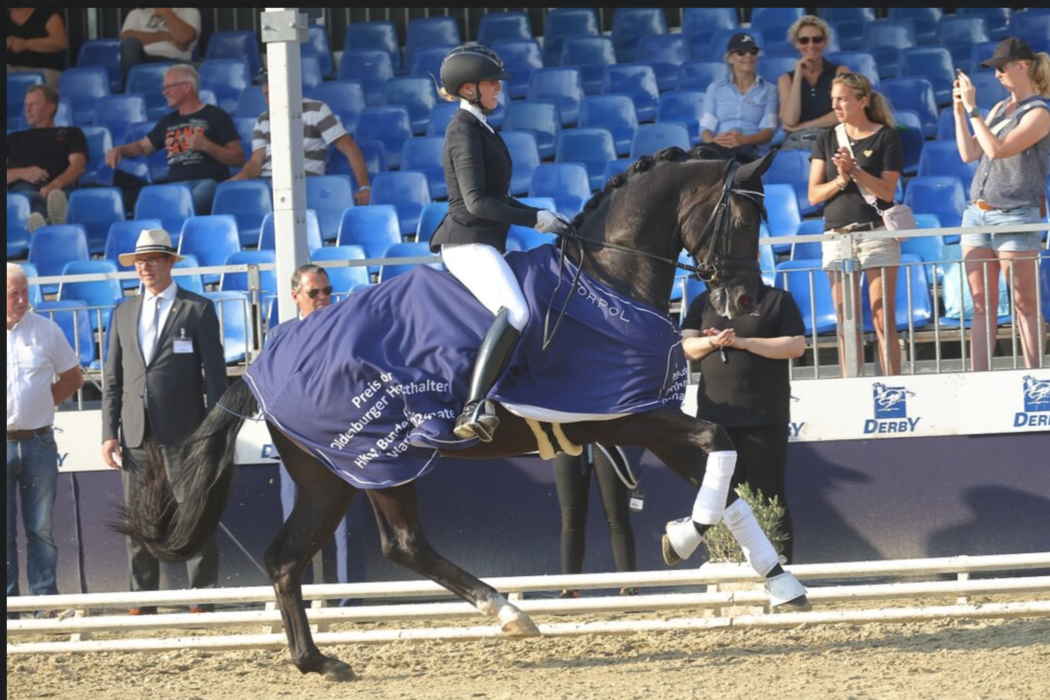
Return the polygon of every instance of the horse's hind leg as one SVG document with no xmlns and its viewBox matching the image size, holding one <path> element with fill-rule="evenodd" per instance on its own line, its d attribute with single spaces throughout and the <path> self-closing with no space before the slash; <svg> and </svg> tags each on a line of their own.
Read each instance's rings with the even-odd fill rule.
<svg viewBox="0 0 1050 700">
<path fill-rule="evenodd" d="M 427 540 L 418 515 L 417 492 L 413 482 L 396 487 L 365 491 L 373 506 L 385 557 L 436 582 L 474 606 L 482 613 L 499 618 L 504 633 L 516 637 L 539 636 L 540 632 L 527 615 L 511 603 L 498 591 L 449 561 L 434 550 Z"/>
<path fill-rule="evenodd" d="M 271 425 L 270 431 L 278 451 L 297 488 L 294 508 L 274 541 L 265 552 L 265 564 L 274 587 L 277 601 L 285 627 L 293 662 L 302 673 L 318 673 L 332 681 L 350 681 L 355 677 L 351 667 L 340 660 L 323 655 L 314 644 L 303 603 L 302 580 L 305 569 L 316 553 L 331 536 L 356 494 L 356 489 L 335 475 L 315 458 L 307 453 Z"/>
</svg>

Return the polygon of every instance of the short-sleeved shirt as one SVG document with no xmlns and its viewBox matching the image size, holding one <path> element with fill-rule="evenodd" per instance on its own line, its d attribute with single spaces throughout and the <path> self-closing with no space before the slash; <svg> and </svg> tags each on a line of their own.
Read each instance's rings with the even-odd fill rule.
<svg viewBox="0 0 1050 700">
<path fill-rule="evenodd" d="M 35 166 L 43 168 L 48 174 L 48 182 L 57 177 L 68 168 L 70 155 L 80 153 L 87 157 L 88 151 L 86 139 L 82 131 L 75 127 L 30 128 L 29 130 L 10 133 L 7 138 L 7 168 L 18 168 Z"/>
<path fill-rule="evenodd" d="M 228 167 L 206 153 L 196 150 L 186 150 L 185 142 L 193 133 L 201 133 L 212 142 L 222 146 L 239 141 L 240 137 L 230 116 L 223 110 L 212 105 L 204 105 L 202 109 L 188 115 L 172 112 L 161 118 L 147 136 L 154 148 L 165 151 L 169 169 L 169 181 L 174 182 L 204 179 L 227 180 L 230 174 Z"/>
<path fill-rule="evenodd" d="M 827 114 L 832 111 L 831 100 L 831 86 L 840 65 L 824 59 L 822 72 L 818 77 L 817 83 L 811 86 L 804 78 L 802 81 L 800 113 L 799 123 L 815 120 Z M 793 81 L 795 71 L 788 71 L 787 76 Z"/>
<path fill-rule="evenodd" d="M 7 430 L 32 430 L 52 425 L 54 414 L 54 402 L 51 388 L 54 376 L 78 366 L 79 360 L 59 326 L 50 319 L 28 311 L 15 326 L 7 331 Z"/>
<path fill-rule="evenodd" d="M 764 129 L 776 129 L 778 124 L 778 109 L 779 101 L 776 86 L 766 81 L 760 76 L 756 76 L 754 84 L 743 94 L 737 89 L 730 75 L 710 84 L 705 94 L 703 112 L 699 126 L 716 134 L 734 130 L 744 135 L 753 135 Z"/>
<path fill-rule="evenodd" d="M 181 48 L 172 42 L 166 41 L 152 42 L 143 46 L 145 53 L 150 56 L 161 57 L 177 61 L 188 61 L 192 60 L 193 51 L 200 38 L 201 28 L 201 20 L 200 11 L 195 8 L 173 8 L 174 13 L 179 19 L 196 29 L 197 35 L 186 49 Z M 160 16 L 154 13 L 154 8 L 138 8 L 132 10 L 126 17 L 121 31 L 138 31 L 156 33 L 169 31 L 166 21 Z"/>
<path fill-rule="evenodd" d="M 884 171 L 902 172 L 903 167 L 903 154 L 900 135 L 895 128 L 883 126 L 870 136 L 850 143 L 857 166 L 879 178 Z M 881 217 L 873 206 L 867 204 L 855 181 L 850 181 L 845 190 L 838 193 L 826 203 L 824 211 L 825 222 L 828 229 L 846 226 L 852 223 L 861 224 L 872 222 L 881 222 Z M 831 182 L 839 175 L 832 158 L 839 148 L 836 129 L 832 128 L 823 133 L 816 139 L 810 158 L 824 161 L 826 182 Z M 882 210 L 893 206 L 893 202 L 879 200 L 878 207 Z"/>
<path fill-rule="evenodd" d="M 745 350 L 724 348 L 725 362 L 720 351 L 711 352 L 700 360 L 701 374 L 697 397 L 698 405 L 697 417 L 728 427 L 747 427 L 786 425 L 790 422 L 790 386 L 788 361 L 767 358 Z M 701 331 L 710 327 L 719 331 L 732 328 L 741 338 L 764 338 L 805 336 L 805 329 L 798 306 L 789 292 L 763 285 L 759 290 L 756 312 L 734 319 L 723 317 L 709 304 L 709 294 L 705 293 L 695 299 L 690 306 L 681 328 Z"/>
<path fill-rule="evenodd" d="M 308 175 L 326 175 L 326 165 L 327 147 L 332 144 L 347 133 L 338 118 L 323 101 L 304 99 L 302 108 L 305 170 Z M 253 127 L 251 148 L 253 152 L 261 149 L 265 149 L 265 158 L 261 173 L 261 177 L 272 177 L 271 141 L 270 134 L 270 116 L 268 111 L 258 117 Z"/>
<path fill-rule="evenodd" d="M 59 14 L 56 10 L 38 7 L 34 9 L 25 23 L 21 25 L 14 22 L 8 13 L 7 20 L 7 36 L 29 40 L 48 37 L 49 33 L 46 26 L 52 17 Z M 63 52 L 42 52 L 29 50 L 18 53 L 7 51 L 7 64 L 16 67 L 48 69 L 60 71 L 64 69 L 63 60 Z"/>
</svg>

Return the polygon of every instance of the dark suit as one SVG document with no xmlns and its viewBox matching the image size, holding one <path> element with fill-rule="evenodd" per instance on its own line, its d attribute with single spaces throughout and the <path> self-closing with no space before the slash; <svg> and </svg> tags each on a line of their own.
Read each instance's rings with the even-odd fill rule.
<svg viewBox="0 0 1050 700">
<path fill-rule="evenodd" d="M 468 110 L 459 109 L 452 118 L 446 131 L 443 153 L 443 164 L 449 199 L 449 211 L 431 238 L 431 250 L 437 252 L 442 244 L 483 243 L 504 251 L 510 224 L 534 227 L 538 210 L 520 203 L 508 194 L 512 171 L 512 162 L 509 151 L 499 134 L 492 132 Z"/>
<path fill-rule="evenodd" d="M 149 365 L 145 364 L 137 333 L 144 297 L 139 296 L 120 304 L 113 313 L 103 391 L 103 440 L 121 439 L 123 455 L 122 479 L 126 505 L 135 491 L 139 469 L 144 468 L 149 443 L 161 448 L 170 446 L 200 425 L 208 408 L 218 401 L 226 387 L 226 369 L 217 315 L 211 301 L 197 294 L 179 288 L 158 337 L 155 351 Z M 128 548 L 133 590 L 157 590 L 159 586 L 159 562 L 144 549 L 128 540 Z M 188 561 L 190 586 L 194 588 L 215 587 L 217 580 L 217 550 L 213 538 L 199 555 Z M 192 341 L 192 352 L 176 352 L 175 340 Z"/>
</svg>

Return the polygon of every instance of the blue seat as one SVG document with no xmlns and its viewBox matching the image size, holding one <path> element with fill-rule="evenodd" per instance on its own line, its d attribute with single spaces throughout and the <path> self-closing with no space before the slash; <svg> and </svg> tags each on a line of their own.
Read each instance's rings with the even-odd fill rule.
<svg viewBox="0 0 1050 700">
<path fill-rule="evenodd" d="M 443 44 L 424 47 L 414 52 L 408 70 L 408 75 L 418 77 L 428 78 L 432 75 L 440 80 L 440 67 L 445 57 L 456 46 Z"/>
<path fill-rule="evenodd" d="M 973 298 L 966 277 L 965 267 L 959 262 L 948 262 L 938 267 L 938 274 L 942 282 L 943 314 L 937 321 L 941 327 L 951 328 L 971 328 L 974 314 Z M 1007 288 L 1006 279 L 1007 275 L 999 275 L 998 281 L 999 305 L 996 311 L 998 326 L 1009 324 L 1012 320 L 1010 315 L 1011 296 Z M 945 261 L 960 261 L 962 257 L 962 250 L 960 245 L 945 245 L 942 250 Z"/>
<path fill-rule="evenodd" d="M 359 81 L 344 80 L 326 82 L 314 88 L 310 94 L 311 98 L 325 103 L 340 120 L 345 130 L 351 135 L 355 134 L 360 113 L 367 107 L 363 86 Z"/>
<path fill-rule="evenodd" d="M 789 256 L 791 260 L 822 259 L 822 245 L 820 241 L 811 241 L 809 242 L 796 242 L 792 244 Z M 799 223 L 795 235 L 822 235 L 826 229 L 826 225 L 823 219 L 804 219 Z"/>
<path fill-rule="evenodd" d="M 810 216 L 821 210 L 821 205 L 811 205 L 808 198 L 808 191 L 810 167 L 810 152 L 803 150 L 779 151 L 763 178 L 763 183 L 768 184 L 786 184 L 793 187 L 801 216 Z"/>
<path fill-rule="evenodd" d="M 659 95 L 655 72 L 652 67 L 646 64 L 622 64 L 607 66 L 603 72 L 601 88 L 601 94 L 628 94 L 634 102 L 639 123 L 651 122 L 655 118 Z"/>
<path fill-rule="evenodd" d="M 323 241 L 332 241 L 336 239 L 343 210 L 353 206 L 353 196 L 351 184 L 349 178 L 344 175 L 309 176 L 306 181 L 306 196 L 307 208 L 314 210 L 317 215 Z"/>
<path fill-rule="evenodd" d="M 544 50 L 544 63 L 547 67 L 560 65 L 560 58 L 563 44 L 566 37 L 595 36 L 599 35 L 600 31 L 596 11 L 592 8 L 554 8 L 547 12 L 544 22 L 543 46 Z"/>
<path fill-rule="evenodd" d="M 821 18 L 828 22 L 835 32 L 843 50 L 856 50 L 860 48 L 863 34 L 863 28 L 865 24 L 876 19 L 875 8 L 839 7 L 832 8 L 821 8 L 819 13 Z"/>
<path fill-rule="evenodd" d="M 135 205 L 134 219 L 161 219 L 164 228 L 171 236 L 173 244 L 177 245 L 184 221 L 196 215 L 190 187 L 180 184 L 162 184 L 158 185 L 148 185 L 141 190 Z"/>
<path fill-rule="evenodd" d="M 921 176 L 952 176 L 960 179 L 965 191 L 969 192 L 971 182 L 977 169 L 978 161 L 963 163 L 958 153 L 957 147 L 954 141 L 929 141 L 924 144 L 919 161 L 917 174 Z"/>
<path fill-rule="evenodd" d="M 752 27 L 762 28 L 767 26 L 774 25 L 790 24 L 806 14 L 805 8 L 795 7 L 782 7 L 768 8 L 762 7 L 760 8 L 752 8 L 750 18 L 750 22 Z"/>
<path fill-rule="evenodd" d="M 147 115 L 150 120 L 157 120 L 169 111 L 167 107 L 167 102 L 162 90 L 164 73 L 174 65 L 174 63 L 160 62 L 156 63 L 143 63 L 134 65 L 129 70 L 124 94 L 139 94 L 145 97 L 147 105 Z"/>
<path fill-rule="evenodd" d="M 400 258 L 425 257 L 432 256 L 427 243 L 397 243 L 390 245 L 382 255 L 386 258 Z M 399 275 L 407 272 L 417 266 L 416 262 L 406 264 L 387 264 L 380 267 L 378 279 L 380 283 Z M 440 270 L 445 268 L 441 262 L 425 263 L 429 267 Z"/>
<path fill-rule="evenodd" d="M 901 264 L 897 278 L 896 289 L 895 322 L 898 331 L 909 330 L 909 321 L 913 330 L 919 330 L 927 326 L 933 318 L 932 300 L 930 294 L 930 284 L 926 266 L 921 258 L 915 255 L 901 253 Z M 866 272 L 862 274 L 861 293 L 862 324 L 865 332 L 875 332 L 868 289 Z M 909 314 L 909 285 L 911 308 Z"/>
<path fill-rule="evenodd" d="M 923 133 L 926 138 L 932 138 L 936 134 L 939 115 L 934 90 L 932 84 L 928 79 L 919 77 L 883 79 L 880 90 L 889 101 L 894 110 L 912 110 L 918 113 L 922 122 Z"/>
<path fill-rule="evenodd" d="M 1008 36 L 1011 13 L 1011 9 L 1006 7 L 997 7 L 995 8 L 955 8 L 955 16 L 947 16 L 952 18 L 961 16 L 970 17 L 979 17 L 985 21 L 989 38 L 998 42 Z M 938 24 L 943 23 L 946 18 L 942 18 Z"/>
<path fill-rule="evenodd" d="M 104 165 L 104 156 L 114 145 L 111 133 L 107 127 L 101 126 L 81 126 L 88 148 L 88 157 L 85 171 L 79 180 L 79 184 L 96 184 L 99 171 Z"/>
<path fill-rule="evenodd" d="M 401 105 L 408 110 L 413 135 L 422 135 L 426 132 L 431 108 L 438 102 L 432 78 L 427 77 L 401 77 L 393 78 L 385 83 L 381 100 L 382 105 Z"/>
<path fill-rule="evenodd" d="M 938 121 L 938 127 L 936 135 L 936 140 L 941 141 L 950 141 L 954 143 L 956 133 L 953 109 L 950 107 L 945 107 L 940 111 Z M 972 127 L 968 126 L 968 130 L 972 135 Z"/>
<path fill-rule="evenodd" d="M 400 160 L 400 167 L 402 171 L 415 171 L 422 172 L 426 177 L 432 198 L 446 198 L 448 194 L 444 174 L 442 159 L 444 141 L 442 137 L 433 136 L 431 137 L 416 137 L 406 140 L 402 149 Z"/>
<path fill-rule="evenodd" d="M 255 179 L 251 180 L 227 181 L 218 184 L 213 201 L 212 214 L 233 216 L 236 221 L 241 246 L 255 245 L 258 240 L 263 218 L 273 210 L 271 188 L 265 180 Z"/>
<path fill-rule="evenodd" d="M 896 20 L 911 20 L 915 27 L 916 40 L 919 44 L 928 45 L 934 44 L 938 38 L 936 28 L 938 23 L 944 16 L 943 8 L 934 8 L 909 6 L 907 7 L 894 7 L 888 8 L 888 18 Z"/>
<path fill-rule="evenodd" d="M 681 33 L 687 40 L 687 44 L 709 46 L 712 35 L 717 31 L 735 31 L 739 29 L 739 18 L 736 8 L 722 7 L 686 7 L 683 11 Z"/>
<path fill-rule="evenodd" d="M 382 97 L 382 90 L 386 82 L 394 77 L 394 68 L 390 56 L 386 51 L 366 49 L 355 49 L 345 51 L 340 58 L 338 76 L 339 81 L 355 80 L 361 83 L 367 104 L 371 106 L 380 104 Z"/>
<path fill-rule="evenodd" d="M 611 35 L 615 47 L 617 59 L 621 63 L 635 61 L 638 42 L 641 36 L 648 34 L 665 34 L 669 31 L 666 17 L 662 8 L 625 8 L 621 7 L 614 10 Z"/>
<path fill-rule="evenodd" d="M 370 283 L 369 273 L 366 266 L 324 266 L 335 294 L 348 294 L 355 285 Z M 328 246 L 312 250 L 310 258 L 312 263 L 317 263 L 333 261 L 366 260 L 365 250 L 359 245 L 348 245 L 346 246 Z"/>
<path fill-rule="evenodd" d="M 22 257 L 28 250 L 30 242 L 30 234 L 28 230 L 28 221 L 31 211 L 28 197 L 23 194 L 8 192 L 7 197 L 7 259 L 10 260 Z"/>
<path fill-rule="evenodd" d="M 573 37 L 569 36 L 563 40 L 559 65 L 566 67 L 578 67 L 583 83 L 584 92 L 590 96 L 600 92 L 602 75 L 606 66 L 615 65 L 617 61 L 612 41 L 608 36 L 591 36 Z"/>
<path fill-rule="evenodd" d="M 636 133 L 629 156 L 634 160 L 643 155 L 651 155 L 662 149 L 670 147 L 678 147 L 687 152 L 691 147 L 688 129 L 682 124 L 676 123 L 641 124 Z"/>
<path fill-rule="evenodd" d="M 462 43 L 458 23 L 453 16 L 434 16 L 432 17 L 421 17 L 413 19 L 407 25 L 405 45 L 405 63 L 411 65 L 412 59 L 415 52 L 424 47 L 436 45 L 451 46 L 457 46 Z"/>
<path fill-rule="evenodd" d="M 76 66 L 80 68 L 91 67 L 100 67 L 106 69 L 109 76 L 111 94 L 121 93 L 122 81 L 120 57 L 120 40 L 116 38 L 101 38 L 84 41 L 79 47 Z"/>
<path fill-rule="evenodd" d="M 509 192 L 513 195 L 522 195 L 528 192 L 533 173 L 540 164 L 541 160 L 539 151 L 535 136 L 531 133 L 526 131 L 504 131 L 502 137 L 511 155 L 512 163 L 512 174 Z"/>
<path fill-rule="evenodd" d="M 371 180 L 377 173 L 387 171 L 385 149 L 381 142 L 370 140 L 354 140 L 361 153 Z M 359 187 L 356 176 L 352 171 L 350 164 L 346 157 L 333 145 L 328 148 L 326 173 L 330 175 L 344 175 L 350 178 L 354 191 L 357 192 Z"/>
<path fill-rule="evenodd" d="M 22 268 L 27 278 L 30 282 L 28 286 L 28 293 L 30 305 L 35 308 L 44 302 L 43 294 L 39 285 L 32 283 L 33 278 L 40 277 L 36 266 L 26 261 L 17 262 Z"/>
<path fill-rule="evenodd" d="M 510 11 L 508 12 L 487 12 L 481 16 L 478 26 L 476 41 L 491 48 L 496 41 L 507 40 L 533 40 L 533 34 L 529 16 L 524 12 Z M 501 58 L 506 59 L 500 52 Z"/>
<path fill-rule="evenodd" d="M 608 183 L 611 178 L 626 171 L 634 161 L 627 157 L 614 160 L 608 162 L 603 172 L 603 187 Z"/>
<path fill-rule="evenodd" d="M 123 297 L 123 290 L 119 281 L 114 279 L 91 281 L 64 281 L 59 285 L 58 300 L 79 300 L 85 302 L 88 307 L 89 323 L 91 330 L 96 332 L 108 326 L 114 305 Z M 72 261 L 66 264 L 62 272 L 63 276 L 110 273 L 118 272 L 115 262 L 103 259 Z"/>
<path fill-rule="evenodd" d="M 510 81 L 506 81 L 511 98 L 521 98 L 526 96 L 532 71 L 544 67 L 542 50 L 538 42 L 534 39 L 527 39 L 509 40 L 505 39 L 493 42 L 490 47 L 496 51 L 503 61 L 506 72 L 511 75 Z"/>
<path fill-rule="evenodd" d="M 205 288 L 202 275 L 194 273 L 182 274 L 175 275 L 173 271 L 174 278 L 179 287 L 198 294 L 204 294 Z M 201 267 L 195 256 L 187 255 L 174 264 L 174 269 L 191 269 Z"/>
<path fill-rule="evenodd" d="M 415 240 L 418 242 L 428 242 L 448 212 L 449 206 L 449 202 L 431 202 L 423 207 L 419 220 Z"/>
<path fill-rule="evenodd" d="M 322 84 L 324 79 L 320 60 L 316 56 L 308 55 L 301 55 L 300 66 L 302 81 L 302 89 L 304 95 L 310 94 L 311 91 Z"/>
<path fill-rule="evenodd" d="M 372 182 L 373 187 L 371 201 L 371 205 L 386 204 L 393 205 L 397 211 L 401 236 L 414 234 L 418 227 L 418 221 L 423 207 L 432 200 L 426 178 L 423 173 L 409 171 L 380 173 Z"/>
<path fill-rule="evenodd" d="M 332 53 L 326 27 L 319 25 L 311 25 L 308 29 L 308 37 L 306 42 L 301 45 L 301 50 L 304 57 L 310 56 L 317 59 L 321 73 L 325 77 L 331 77 L 334 71 L 334 66 Z"/>
<path fill-rule="evenodd" d="M 919 114 L 913 110 L 907 109 L 901 109 L 894 112 L 898 132 L 901 139 L 902 147 L 903 165 L 902 174 L 909 176 L 916 174 L 920 155 L 926 142 L 921 118 Z"/>
<path fill-rule="evenodd" d="M 585 95 L 580 70 L 574 67 L 548 67 L 533 71 L 530 81 L 527 96 L 528 100 L 550 100 L 558 105 L 563 127 L 577 124 L 580 106 Z"/>
<path fill-rule="evenodd" d="M 963 68 L 967 73 L 976 72 L 972 69 L 976 67 L 978 71 L 984 69 L 981 64 L 992 57 L 1000 41 L 990 40 L 974 43 L 969 45 L 967 51 L 969 57 L 968 68 Z M 962 67 L 961 61 L 956 60 L 956 67 Z"/>
<path fill-rule="evenodd" d="M 187 254 L 195 256 L 202 267 L 223 265 L 231 254 L 241 250 L 241 244 L 236 221 L 233 216 L 227 215 L 192 216 L 184 222 L 178 248 L 180 254 Z M 209 273 L 204 275 L 204 284 L 212 284 L 220 282 L 220 273 Z"/>
<path fill-rule="evenodd" d="M 222 342 L 226 364 L 234 364 L 246 359 L 248 349 L 253 346 L 252 320 L 251 311 L 247 297 L 240 291 L 215 291 L 202 294 L 214 303 L 222 331 Z"/>
<path fill-rule="evenodd" d="M 955 74 L 952 56 L 946 48 L 936 47 L 915 47 L 901 50 L 899 60 L 899 77 L 926 77 L 933 85 L 936 101 L 939 106 L 948 105 L 952 100 L 951 95 Z"/>
<path fill-rule="evenodd" d="M 410 116 L 407 109 L 402 106 L 379 106 L 363 109 L 359 116 L 355 137 L 358 142 L 368 140 L 382 142 L 388 168 L 397 169 L 400 165 L 400 156 L 404 143 L 413 135 Z"/>
<path fill-rule="evenodd" d="M 232 115 L 236 110 L 240 95 L 243 90 L 251 85 L 253 73 L 250 63 L 243 57 L 237 58 L 218 58 L 205 60 L 200 67 L 200 90 L 211 90 L 216 96 L 217 106 Z"/>
<path fill-rule="evenodd" d="M 351 22 L 347 27 L 343 48 L 344 52 L 352 50 L 381 50 L 389 55 L 391 68 L 395 70 L 400 70 L 402 66 L 400 42 L 396 27 L 393 22 L 384 20 L 375 21 Z"/>
<path fill-rule="evenodd" d="M 306 242 L 308 251 L 324 246 L 317 214 L 313 209 L 306 209 Z M 261 250 L 276 250 L 275 229 L 275 220 L 273 212 L 264 215 L 257 248 Z"/>
<path fill-rule="evenodd" d="M 616 159 L 617 155 L 613 136 L 606 128 L 577 128 L 563 131 L 558 136 L 555 159 L 557 163 L 577 162 L 583 165 L 588 173 L 591 190 L 599 190 L 604 184 L 604 174 L 606 163 Z"/>
<path fill-rule="evenodd" d="M 455 102 L 440 101 L 432 108 L 429 119 L 429 123 L 426 136 L 439 136 L 444 137 L 448 125 L 454 115 L 459 108 L 459 104 Z"/>
<path fill-rule="evenodd" d="M 904 202 L 910 206 L 915 213 L 937 214 L 942 226 L 950 228 L 959 226 L 967 198 L 961 181 L 958 177 L 936 176 L 916 176 L 910 180 L 906 188 Z"/>
<path fill-rule="evenodd" d="M 164 149 L 158 149 L 145 158 L 149 173 L 149 182 L 154 183 L 162 183 L 168 179 L 169 167 L 166 154 Z M 156 125 L 155 120 L 130 124 L 125 134 L 126 143 L 132 143 L 145 138 Z M 249 133 L 248 146 L 245 151 L 246 157 L 250 155 L 250 135 Z"/>
<path fill-rule="evenodd" d="M 523 100 L 511 102 L 508 106 L 503 126 L 503 132 L 520 131 L 531 133 L 535 138 L 541 159 L 548 159 L 554 156 L 556 139 L 561 130 L 561 124 L 557 106 L 554 102 L 538 100 L 537 101 Z M 440 196 L 431 188 L 435 196 Z"/>
<path fill-rule="evenodd" d="M 365 250 L 367 259 L 381 258 L 389 246 L 402 241 L 401 229 L 396 208 L 391 205 L 378 205 L 374 203 L 366 207 L 355 207 L 344 211 L 336 243 L 337 246 L 359 245 Z M 378 275 L 378 266 L 369 266 L 369 273 Z"/>
<path fill-rule="evenodd" d="M 757 64 L 756 72 L 766 81 L 775 86 L 781 75 L 787 72 L 795 70 L 796 65 L 798 60 L 796 51 L 796 56 L 761 56 Z"/>
<path fill-rule="evenodd" d="M 627 95 L 610 94 L 608 95 L 594 95 L 586 97 L 581 104 L 579 120 L 579 128 L 600 128 L 608 130 L 613 137 L 617 155 L 625 156 L 629 153 L 639 124 L 633 100 Z"/>
<path fill-rule="evenodd" d="M 239 250 L 230 254 L 223 264 L 228 265 L 259 265 L 275 262 L 275 250 Z M 250 292 L 249 274 L 245 272 L 224 272 L 221 277 L 220 290 L 225 291 L 235 291 Z M 275 269 L 265 270 L 259 269 L 259 292 L 260 298 L 278 293 L 278 287 Z"/>
<path fill-rule="evenodd" d="M 768 213 L 770 233 L 773 237 L 795 235 L 799 225 L 802 220 L 794 187 L 787 184 L 769 184 L 764 187 L 766 209 Z M 790 252 L 791 244 L 781 243 L 773 246 L 774 253 L 785 254 Z"/>
<path fill-rule="evenodd" d="M 7 74 L 7 110 L 8 128 L 11 129 L 12 124 L 18 125 L 20 120 L 24 120 L 24 112 L 25 94 L 29 87 L 46 84 L 43 74 L 37 71 L 24 72 Z"/>
<path fill-rule="evenodd" d="M 831 292 L 831 288 L 828 274 L 821 269 L 821 258 L 784 261 L 776 264 L 776 286 L 791 293 L 801 313 L 807 336 L 836 332 L 837 324 L 836 314 Z"/>
<path fill-rule="evenodd" d="M 678 90 L 692 90 L 704 92 L 710 84 L 726 76 L 728 72 L 728 66 L 725 61 L 701 60 L 691 60 L 685 62 L 679 67 Z"/>
<path fill-rule="evenodd" d="M 873 54 L 867 51 L 855 51 L 825 52 L 825 58 L 830 61 L 847 67 L 850 71 L 865 75 L 877 90 L 881 83 L 878 66 Z"/>
<path fill-rule="evenodd" d="M 206 61 L 217 59 L 238 59 L 247 60 L 250 76 L 256 76 L 260 70 L 260 53 L 258 43 L 254 32 L 246 30 L 214 31 L 207 38 L 207 45 L 204 57 Z"/>
<path fill-rule="evenodd" d="M 917 257 L 926 263 L 931 263 L 927 270 L 928 275 L 932 268 L 939 268 L 941 263 L 945 261 L 944 244 L 941 236 L 908 237 L 901 241 L 901 253 Z M 939 285 L 943 282 L 942 278 L 938 277 Z"/>
<path fill-rule="evenodd" d="M 88 188 L 74 190 L 68 198 L 67 223 L 84 225 L 87 235 L 88 249 L 91 254 L 98 254 L 104 251 L 109 230 L 112 223 L 126 220 L 122 194 L 118 188 Z"/>
<path fill-rule="evenodd" d="M 118 272 L 134 272 L 134 266 L 122 266 L 119 261 L 119 254 L 131 252 L 135 250 L 138 237 L 143 230 L 154 228 L 160 228 L 164 225 L 159 219 L 135 219 L 137 220 L 118 221 L 111 224 L 107 237 L 104 252 L 104 258 L 116 264 Z M 139 280 L 135 278 L 121 279 L 121 284 L 124 289 L 132 289 L 139 287 Z"/>
<path fill-rule="evenodd" d="M 998 41 L 992 42 L 987 23 L 982 17 L 974 15 L 962 15 L 957 8 L 956 14 L 943 17 L 937 24 L 936 29 L 937 36 L 936 44 L 949 51 L 952 57 L 954 66 L 963 70 L 968 73 L 972 72 L 979 63 L 975 64 L 971 62 L 971 51 L 974 44 L 991 43 L 993 51 Z M 986 58 L 991 56 L 990 51 Z"/>
<path fill-rule="evenodd" d="M 1041 304 L 1044 320 L 1050 323 L 1050 253 L 1045 251 L 1040 253 L 1039 269 Z"/>
<path fill-rule="evenodd" d="M 269 109 L 268 105 L 262 92 L 262 87 L 258 85 L 251 85 L 244 89 L 239 96 L 237 106 L 233 115 L 236 118 L 249 118 L 254 120 Z"/>
<path fill-rule="evenodd" d="M 79 260 L 87 260 L 91 257 L 88 249 L 86 229 L 79 224 L 46 225 L 37 229 L 31 237 L 27 261 L 35 265 L 41 277 L 59 276 L 68 262 Z M 58 292 L 58 283 L 42 284 L 42 293 L 47 294 Z"/>
<path fill-rule="evenodd" d="M 94 124 L 98 126 L 104 126 L 110 129 L 111 134 L 116 142 L 123 143 L 128 126 L 133 123 L 142 123 L 148 121 L 147 107 L 145 98 L 140 95 L 109 95 L 99 99 L 95 108 Z"/>
<path fill-rule="evenodd" d="M 590 199 L 592 190 L 590 178 L 586 169 L 582 164 L 575 162 L 543 164 L 534 172 L 529 190 L 529 197 L 551 197 L 555 202 L 557 211 L 570 219 L 582 210 L 584 204 Z"/>
<path fill-rule="evenodd" d="M 59 84 L 59 91 L 63 98 L 69 100 L 72 108 L 74 124 L 78 126 L 93 124 L 95 106 L 97 101 L 111 93 L 108 71 L 104 68 L 94 67 L 74 68 L 63 70 Z"/>
<path fill-rule="evenodd" d="M 999 102 L 1010 97 L 1009 93 L 1001 84 L 993 71 L 988 69 L 982 69 L 968 74 L 976 88 L 976 105 L 983 110 L 990 110 Z"/>
<path fill-rule="evenodd" d="M 1008 26 L 1008 35 L 1023 39 L 1032 46 L 1034 50 L 1038 51 L 1040 46 L 1045 46 L 1050 34 L 1050 11 L 1046 11 L 1045 7 L 1012 12 Z"/>
<path fill-rule="evenodd" d="M 914 22 L 910 19 L 880 19 L 867 23 L 864 27 L 861 45 L 862 49 L 869 52 L 874 56 L 880 71 L 880 78 L 890 78 L 896 76 L 898 71 L 898 55 L 900 50 L 916 46 L 917 42 Z"/>
<path fill-rule="evenodd" d="M 47 301 L 38 304 L 34 309 L 35 313 L 52 320 L 62 329 L 64 335 L 78 357 L 81 367 L 87 367 L 97 359 L 98 355 L 90 320 L 90 315 L 87 302 L 76 299 Z"/>
</svg>

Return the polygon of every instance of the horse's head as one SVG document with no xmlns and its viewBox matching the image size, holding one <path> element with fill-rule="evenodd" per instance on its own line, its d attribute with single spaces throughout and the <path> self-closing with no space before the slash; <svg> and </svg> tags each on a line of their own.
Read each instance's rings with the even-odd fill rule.
<svg viewBox="0 0 1050 700">
<path fill-rule="evenodd" d="M 723 316 L 734 318 L 751 313 L 755 307 L 761 282 L 758 260 L 760 225 L 765 216 L 761 176 L 769 167 L 776 152 L 771 152 L 761 159 L 745 165 L 739 165 L 734 161 L 725 162 L 722 170 L 721 185 L 697 190 L 694 202 L 687 202 L 681 220 L 682 244 L 699 266 L 699 274 L 709 287 L 711 305 Z"/>
</svg>

